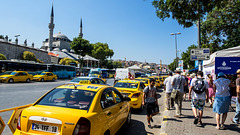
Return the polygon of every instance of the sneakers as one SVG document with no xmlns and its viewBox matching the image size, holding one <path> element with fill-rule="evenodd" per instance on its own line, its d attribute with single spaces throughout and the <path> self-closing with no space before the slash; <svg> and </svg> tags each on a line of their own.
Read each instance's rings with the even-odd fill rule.
<svg viewBox="0 0 240 135">
<path fill-rule="evenodd" d="M 197 126 L 202 127 L 203 127 L 202 121 L 198 121 Z"/>
<path fill-rule="evenodd" d="M 152 129 L 152 126 L 150 125 L 147 126 L 151 129 Z"/>
<path fill-rule="evenodd" d="M 198 117 L 195 117 L 194 122 L 192 123 L 197 124 L 198 122 Z"/>
</svg>

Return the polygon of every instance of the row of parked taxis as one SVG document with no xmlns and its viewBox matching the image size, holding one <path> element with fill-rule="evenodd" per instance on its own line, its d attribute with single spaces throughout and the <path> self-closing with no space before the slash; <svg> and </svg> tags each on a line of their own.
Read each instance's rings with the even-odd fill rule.
<svg viewBox="0 0 240 135">
<path fill-rule="evenodd" d="M 13 72 L 8 72 L 3 75 L 0 76 L 0 81 L 3 82 L 11 83 L 16 82 L 27 82 L 29 83 L 31 81 L 53 81 L 57 80 L 57 76 L 51 72 L 42 72 L 41 74 L 37 75 L 33 75 L 27 72 L 23 71 L 11 71 Z"/>
<path fill-rule="evenodd" d="M 47 92 L 31 106 L 23 110 L 20 114 L 17 123 L 17 128 L 14 135 L 26 134 L 31 135 L 40 134 L 55 135 L 53 134 L 66 135 L 114 135 L 124 125 L 128 126 L 131 122 L 131 109 L 143 109 L 142 100 L 143 90 L 145 86 L 144 81 L 134 80 L 121 80 L 117 82 L 112 86 L 107 85 L 105 81 L 98 77 L 92 77 L 78 77 L 63 85 L 57 87 Z"/>
</svg>

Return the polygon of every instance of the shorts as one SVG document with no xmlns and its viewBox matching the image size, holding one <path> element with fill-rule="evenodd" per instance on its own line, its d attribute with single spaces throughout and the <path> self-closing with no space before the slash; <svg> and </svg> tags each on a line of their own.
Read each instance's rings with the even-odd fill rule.
<svg viewBox="0 0 240 135">
<path fill-rule="evenodd" d="M 191 103 L 192 108 L 195 108 L 199 110 L 203 110 L 203 109 L 205 105 L 205 100 L 203 99 L 193 99 L 192 98 Z"/>
<path fill-rule="evenodd" d="M 159 106 L 154 103 L 148 103 L 146 104 L 147 116 L 154 114 L 153 113 L 159 112 Z"/>
</svg>

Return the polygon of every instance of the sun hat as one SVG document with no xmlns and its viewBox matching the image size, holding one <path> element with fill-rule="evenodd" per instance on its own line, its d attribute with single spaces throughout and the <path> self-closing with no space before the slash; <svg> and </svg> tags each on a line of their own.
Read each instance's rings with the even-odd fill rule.
<svg viewBox="0 0 240 135">
<path fill-rule="evenodd" d="M 180 68 L 176 68 L 175 72 L 179 72 L 177 73 L 182 72 Z"/>
<path fill-rule="evenodd" d="M 221 73 L 218 73 L 217 77 L 225 77 L 225 74 L 223 72 L 219 72 Z"/>
<path fill-rule="evenodd" d="M 236 72 L 238 75 L 240 73 L 240 69 L 239 68 Z"/>
</svg>

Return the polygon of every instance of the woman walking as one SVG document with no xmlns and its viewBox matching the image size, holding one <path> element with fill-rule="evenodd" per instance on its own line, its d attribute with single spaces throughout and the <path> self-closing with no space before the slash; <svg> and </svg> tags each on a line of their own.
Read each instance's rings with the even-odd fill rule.
<svg viewBox="0 0 240 135">
<path fill-rule="evenodd" d="M 213 112 L 217 113 L 216 114 L 216 122 L 217 124 L 216 129 L 225 129 L 225 128 L 224 124 L 227 117 L 228 109 L 229 111 L 230 101 L 230 90 L 229 86 L 231 85 L 231 81 L 228 79 L 226 77 L 224 73 L 221 72 L 217 74 L 218 79 L 213 82 L 213 89 L 216 93 L 214 102 L 213 107 Z M 220 125 L 220 116 L 222 113 L 222 121 Z"/>
<path fill-rule="evenodd" d="M 208 86 L 208 90 L 209 98 L 210 108 L 211 108 L 213 104 L 213 100 L 215 96 L 215 93 L 213 89 L 213 80 L 211 75 L 209 74 L 207 75 L 208 79 L 207 80 L 209 88 Z"/>
</svg>

